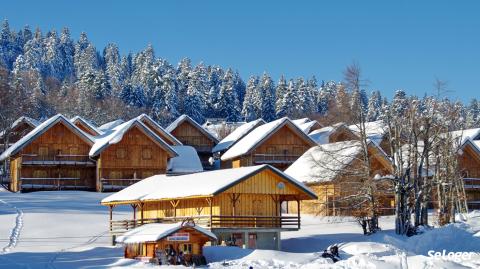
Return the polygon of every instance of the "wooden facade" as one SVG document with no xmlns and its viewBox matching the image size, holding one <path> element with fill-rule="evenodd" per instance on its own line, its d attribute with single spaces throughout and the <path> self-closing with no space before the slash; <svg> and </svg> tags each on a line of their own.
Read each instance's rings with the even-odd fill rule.
<svg viewBox="0 0 480 269">
<path fill-rule="evenodd" d="M 166 131 L 157 123 L 152 119 L 145 114 L 143 114 L 138 117 L 138 119 L 144 124 L 158 136 L 167 143 L 172 146 L 181 145 L 180 141 L 179 141 L 174 137 Z"/>
<path fill-rule="evenodd" d="M 165 199 L 142 201 L 101 202 L 111 208 L 119 204 L 131 204 L 134 208 L 134 220 L 126 221 L 111 221 L 111 232 L 122 232 L 138 225 L 154 222 L 170 222 L 190 218 L 194 219 L 197 224 L 207 228 L 219 236 L 220 240 L 227 241 L 236 233 L 260 233 L 264 231 L 277 232 L 291 230 L 298 230 L 300 226 L 300 215 L 282 215 L 281 204 L 286 201 L 296 201 L 299 207 L 301 200 L 316 198 L 313 193 L 294 183 L 281 172 L 268 166 L 263 168 L 219 192 L 214 194 L 190 197 L 180 197 L 173 199 Z M 192 174 L 193 177 L 200 174 Z"/>
<path fill-rule="evenodd" d="M 8 143 L 7 147 L 21 139 L 24 136 L 31 131 L 37 126 L 38 122 L 35 120 L 25 117 L 21 117 L 14 122 L 11 129 L 8 134 Z M 0 136 L 1 143 L 5 142 L 4 139 L 6 134 L 2 133 Z"/>
<path fill-rule="evenodd" d="M 464 181 L 465 193 L 468 206 L 468 209 L 472 210 L 476 209 L 476 210 L 480 209 L 480 155 L 477 149 L 472 144 L 467 144 L 463 149 L 461 153 L 458 158 L 459 164 Z"/>
<path fill-rule="evenodd" d="M 100 135 L 99 131 L 94 128 L 87 123 L 86 121 L 79 117 L 72 119 L 73 124 L 79 128 L 79 129 L 92 136 L 96 136 Z"/>
<path fill-rule="evenodd" d="M 174 156 L 157 142 L 137 125 L 133 125 L 123 136 L 120 142 L 110 145 L 101 152 L 97 160 L 97 191 L 116 191 L 132 184 L 142 179 L 158 174 L 166 174 L 168 160 Z"/>
<path fill-rule="evenodd" d="M 283 171 L 291 164 L 294 162 L 310 148 L 316 145 L 314 142 L 306 139 L 300 134 L 301 130 L 294 129 L 289 125 L 284 125 L 278 129 L 265 140 L 257 144 L 255 148 L 248 154 L 237 157 L 230 160 L 234 168 L 238 167 L 251 166 L 261 164 L 269 164 Z"/>
<path fill-rule="evenodd" d="M 10 168 L 11 182 L 10 187 L 12 191 L 44 190 L 77 189 L 95 190 L 95 163 L 89 159 L 88 154 L 93 142 L 83 138 L 66 125 L 64 121 L 59 121 L 19 151 L 10 157 Z"/>
<path fill-rule="evenodd" d="M 180 141 L 184 145 L 191 146 L 195 148 L 205 170 L 212 170 L 213 168 L 209 161 L 212 156 L 212 150 L 214 146 L 218 143 L 218 140 L 200 125 L 187 116 L 184 115 L 182 119 L 173 128 L 168 129 L 172 135 Z"/>
<path fill-rule="evenodd" d="M 350 216 L 354 215 L 358 212 L 352 209 L 352 204 L 359 202 L 347 198 L 358 193 L 358 189 L 361 185 L 361 177 L 355 174 L 357 170 L 362 169 L 362 161 L 357 158 L 352 162 L 340 173 L 329 181 L 313 183 L 306 183 L 306 185 L 312 189 L 319 198 L 316 200 L 310 200 L 302 201 L 301 213 L 304 213 L 323 216 Z M 385 180 L 376 184 L 377 203 L 379 211 L 378 213 L 384 215 L 389 215 L 394 214 L 395 204 L 395 198 L 391 182 Z M 369 153 L 371 166 L 370 175 L 382 175 L 380 176 L 390 175 L 393 171 L 391 164 L 381 152 L 369 146 Z M 288 205 L 288 211 L 292 213 L 296 212 L 296 206 Z"/>
</svg>

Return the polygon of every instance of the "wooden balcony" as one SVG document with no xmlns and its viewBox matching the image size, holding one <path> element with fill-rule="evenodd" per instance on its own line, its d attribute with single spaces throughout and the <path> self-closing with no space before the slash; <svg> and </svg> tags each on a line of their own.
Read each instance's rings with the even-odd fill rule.
<svg viewBox="0 0 480 269">
<path fill-rule="evenodd" d="M 21 178 L 21 187 L 22 191 L 35 190 L 90 190 L 94 188 L 85 184 L 85 179 L 83 179 L 72 177 L 68 177 L 50 178 L 44 177 L 42 178 Z"/>
<path fill-rule="evenodd" d="M 22 165 L 27 166 L 36 166 L 34 165 L 43 166 L 56 166 L 60 165 L 71 166 L 95 166 L 95 163 L 90 159 L 88 155 L 65 155 L 61 154 L 57 155 L 48 155 L 26 154 L 22 154 Z"/>
<path fill-rule="evenodd" d="M 223 216 L 218 215 L 212 216 L 206 215 L 208 216 L 199 216 L 187 217 L 193 219 L 197 225 L 209 228 L 212 230 L 219 229 L 273 229 L 296 230 L 300 229 L 300 217 L 296 216 Z M 175 223 L 183 221 L 186 217 L 165 217 L 165 218 L 126 220 L 114 220 L 110 221 L 109 227 L 111 234 L 121 234 L 129 230 L 144 224 L 153 223 Z"/>
<path fill-rule="evenodd" d="M 253 154 L 253 160 L 255 164 L 290 164 L 296 161 L 300 156 L 301 155 L 296 155 L 276 154 Z"/>
<path fill-rule="evenodd" d="M 464 186 L 465 190 L 480 190 L 480 178 L 464 178 Z"/>
<path fill-rule="evenodd" d="M 102 178 L 100 181 L 101 186 L 100 188 L 102 192 L 107 191 L 118 191 L 130 186 L 143 179 L 135 179 L 137 178 L 131 179 L 109 179 Z"/>
</svg>

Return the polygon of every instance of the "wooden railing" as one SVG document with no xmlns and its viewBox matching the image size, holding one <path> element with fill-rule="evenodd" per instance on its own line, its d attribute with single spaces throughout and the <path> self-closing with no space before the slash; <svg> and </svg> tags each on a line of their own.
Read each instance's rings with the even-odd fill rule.
<svg viewBox="0 0 480 269">
<path fill-rule="evenodd" d="M 72 177 L 66 177 L 50 178 L 45 177 L 41 178 L 21 178 L 21 186 L 22 190 L 67 190 L 65 189 L 72 190 L 78 190 L 93 189 L 93 187 L 85 185 L 85 180 L 80 178 Z"/>
<path fill-rule="evenodd" d="M 464 185 L 465 189 L 480 189 L 480 178 L 464 178 Z"/>
<path fill-rule="evenodd" d="M 90 159 L 88 155 L 65 155 L 61 154 L 57 155 L 48 155 L 26 154 L 22 154 L 22 165 L 80 165 L 84 166 L 87 165 L 94 165 L 94 162 Z"/>
<path fill-rule="evenodd" d="M 131 185 L 136 183 L 143 179 L 135 179 L 137 178 L 131 179 L 109 179 L 101 178 L 100 181 L 101 187 L 101 191 L 116 191 L 121 190 Z"/>
<path fill-rule="evenodd" d="M 275 154 L 253 154 L 254 163 L 260 164 L 263 163 L 267 163 L 265 164 L 272 163 L 292 163 L 296 161 L 300 156 L 301 155 L 295 155 Z"/>
<path fill-rule="evenodd" d="M 269 228 L 296 229 L 300 229 L 300 218 L 297 216 L 223 216 L 219 215 L 211 216 L 201 216 L 187 217 L 193 219 L 197 225 L 207 227 L 213 229 L 238 228 Z M 142 225 L 150 223 L 175 223 L 183 221 L 186 217 L 167 217 L 165 218 L 152 218 L 132 220 L 112 220 L 109 227 L 112 234 L 120 234 L 126 231 Z"/>
</svg>

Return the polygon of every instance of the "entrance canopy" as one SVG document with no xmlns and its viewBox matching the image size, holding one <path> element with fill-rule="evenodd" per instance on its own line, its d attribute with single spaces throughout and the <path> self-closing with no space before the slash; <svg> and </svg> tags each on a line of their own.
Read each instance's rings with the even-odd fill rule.
<svg viewBox="0 0 480 269">
<path fill-rule="evenodd" d="M 171 237 L 169 241 L 190 241 L 188 237 L 188 232 L 187 230 L 191 229 L 207 237 L 211 240 L 218 240 L 215 234 L 205 229 L 190 222 L 185 222 L 183 223 L 158 223 L 146 224 L 129 231 L 118 237 L 116 240 L 117 243 L 131 244 L 132 243 L 155 242 L 163 239 L 167 237 Z M 183 231 L 187 232 L 187 233 L 179 233 Z"/>
</svg>

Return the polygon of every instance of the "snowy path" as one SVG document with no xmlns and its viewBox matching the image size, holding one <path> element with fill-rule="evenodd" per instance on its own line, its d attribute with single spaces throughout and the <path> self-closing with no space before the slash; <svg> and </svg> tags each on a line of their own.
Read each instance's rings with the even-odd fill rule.
<svg viewBox="0 0 480 269">
<path fill-rule="evenodd" d="M 11 233 L 9 238 L 8 243 L 5 247 L 3 247 L 1 252 L 0 253 L 3 254 L 10 251 L 11 249 L 16 247 L 23 225 L 23 216 L 24 214 L 22 210 L 18 208 L 3 200 L 0 200 L 0 203 L 7 207 L 8 207 L 14 210 L 16 214 L 14 226 L 11 231 Z"/>
</svg>

